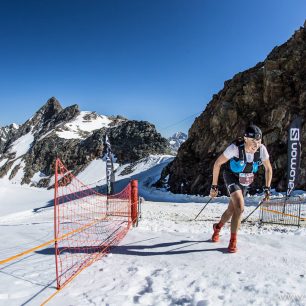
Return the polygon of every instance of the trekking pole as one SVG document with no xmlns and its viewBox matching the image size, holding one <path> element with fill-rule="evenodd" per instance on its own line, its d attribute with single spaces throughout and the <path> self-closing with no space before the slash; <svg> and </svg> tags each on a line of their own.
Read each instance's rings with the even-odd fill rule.
<svg viewBox="0 0 306 306">
<path fill-rule="evenodd" d="M 194 222 L 197 218 L 202 212 L 205 208 L 210 202 L 213 198 L 210 198 L 205 205 L 198 214 L 195 218 L 194 220 Z"/>
<path fill-rule="evenodd" d="M 283 215 L 285 212 L 286 203 L 289 197 L 287 196 L 286 196 L 283 207 L 283 213 L 282 211 Z"/>
<path fill-rule="evenodd" d="M 261 200 L 255 209 L 245 218 L 240 222 L 243 223 L 258 209 L 261 205 L 262 205 L 265 200 L 263 200 L 265 199 Z"/>
</svg>

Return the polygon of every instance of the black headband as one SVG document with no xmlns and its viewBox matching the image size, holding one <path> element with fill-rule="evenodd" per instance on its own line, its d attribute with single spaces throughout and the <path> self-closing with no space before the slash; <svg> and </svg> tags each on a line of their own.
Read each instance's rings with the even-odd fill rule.
<svg viewBox="0 0 306 306">
<path fill-rule="evenodd" d="M 245 137 L 252 138 L 257 139 L 255 140 L 260 140 L 262 138 L 260 133 L 256 133 L 248 132 L 249 133 L 245 133 Z"/>
</svg>

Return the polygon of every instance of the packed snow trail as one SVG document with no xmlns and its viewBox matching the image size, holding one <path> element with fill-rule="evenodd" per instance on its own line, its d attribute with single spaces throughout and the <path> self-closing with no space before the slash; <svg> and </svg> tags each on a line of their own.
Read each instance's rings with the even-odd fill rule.
<svg viewBox="0 0 306 306">
<path fill-rule="evenodd" d="M 53 301 L 50 305 L 149 305 L 289 305 L 288 295 L 299 296 L 302 303 L 305 285 L 305 269 L 300 270 L 304 263 L 303 255 L 305 255 L 300 238 L 276 237 L 270 236 L 268 240 L 263 236 L 255 238 L 242 236 L 240 240 L 240 252 L 233 256 L 228 254 L 226 250 L 228 239 L 228 234 L 219 245 L 213 244 L 207 239 L 207 235 L 195 234 L 160 232 L 149 232 L 136 230 L 128 235 L 123 244 L 114 249 L 109 257 L 86 271 L 64 292 Z M 295 250 L 295 254 L 289 251 L 281 252 L 283 244 L 287 247 Z"/>
<path fill-rule="evenodd" d="M 86 269 L 50 301 L 49 305 L 208 305 L 306 305 L 305 291 L 306 285 L 305 240 L 306 232 L 305 228 L 301 228 L 263 225 L 259 227 L 255 220 L 259 216 L 254 214 L 249 222 L 241 227 L 238 243 L 238 254 L 228 254 L 226 249 L 229 241 L 229 224 L 223 229 L 220 243 L 210 243 L 212 224 L 216 221 L 227 206 L 224 198 L 222 203 L 210 203 L 196 221 L 190 221 L 201 210 L 203 203 L 162 203 L 145 201 L 142 207 L 142 219 L 138 227 L 131 230 L 119 246 L 113 248 L 111 254 Z M 55 291 L 55 279 L 54 248 L 50 246 L 14 262 L 0 267 L 0 305 L 38 305 Z M 21 251 L 23 247 L 30 247 L 52 237 L 52 207 L 34 213 L 29 211 L 16 213 L 0 218 L 0 229 L 6 233 L 0 237 L 0 250 L 1 258 L 17 249 Z M 253 209 L 253 205 L 246 208 L 245 215 Z"/>
</svg>

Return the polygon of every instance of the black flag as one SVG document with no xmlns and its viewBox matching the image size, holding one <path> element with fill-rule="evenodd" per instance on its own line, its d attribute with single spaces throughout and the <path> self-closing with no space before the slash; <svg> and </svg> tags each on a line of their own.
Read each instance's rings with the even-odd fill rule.
<svg viewBox="0 0 306 306">
<path fill-rule="evenodd" d="M 289 197 L 291 193 L 294 189 L 297 183 L 300 169 L 301 146 L 301 117 L 297 117 L 291 124 L 289 128 L 288 135 L 288 156 L 287 185 L 287 189 L 286 196 Z"/>
<path fill-rule="evenodd" d="M 114 171 L 112 154 L 111 147 L 108 136 L 106 134 L 105 137 L 105 141 L 106 151 L 105 155 L 106 165 L 106 172 L 107 190 L 107 194 L 109 195 L 114 194 L 114 184 L 115 178 Z"/>
</svg>

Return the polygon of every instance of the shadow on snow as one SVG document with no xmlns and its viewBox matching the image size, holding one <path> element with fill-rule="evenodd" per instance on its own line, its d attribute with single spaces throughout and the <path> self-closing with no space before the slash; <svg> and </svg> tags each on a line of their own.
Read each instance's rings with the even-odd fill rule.
<svg viewBox="0 0 306 306">
<path fill-rule="evenodd" d="M 174 242 L 167 242 L 155 244 L 141 245 L 125 245 L 113 246 L 110 250 L 112 254 L 117 254 L 135 256 L 152 256 L 171 255 L 175 255 L 191 253 L 198 253 L 205 252 L 218 251 L 223 253 L 227 253 L 227 248 L 209 248 L 191 249 L 189 247 L 200 244 L 207 243 L 212 244 L 211 240 L 202 240 L 198 241 L 192 240 L 182 240 Z M 99 252 L 99 249 L 106 247 L 96 246 L 97 247 L 89 246 L 83 246 L 81 247 L 62 247 L 58 248 L 60 254 L 68 253 L 69 254 L 92 253 Z M 50 247 L 39 251 L 36 251 L 36 253 L 44 255 L 54 255 L 55 251 L 54 247 Z M 156 250 L 164 248 L 172 248 L 168 250 Z M 189 249 L 182 250 L 185 248 L 189 248 Z"/>
</svg>

